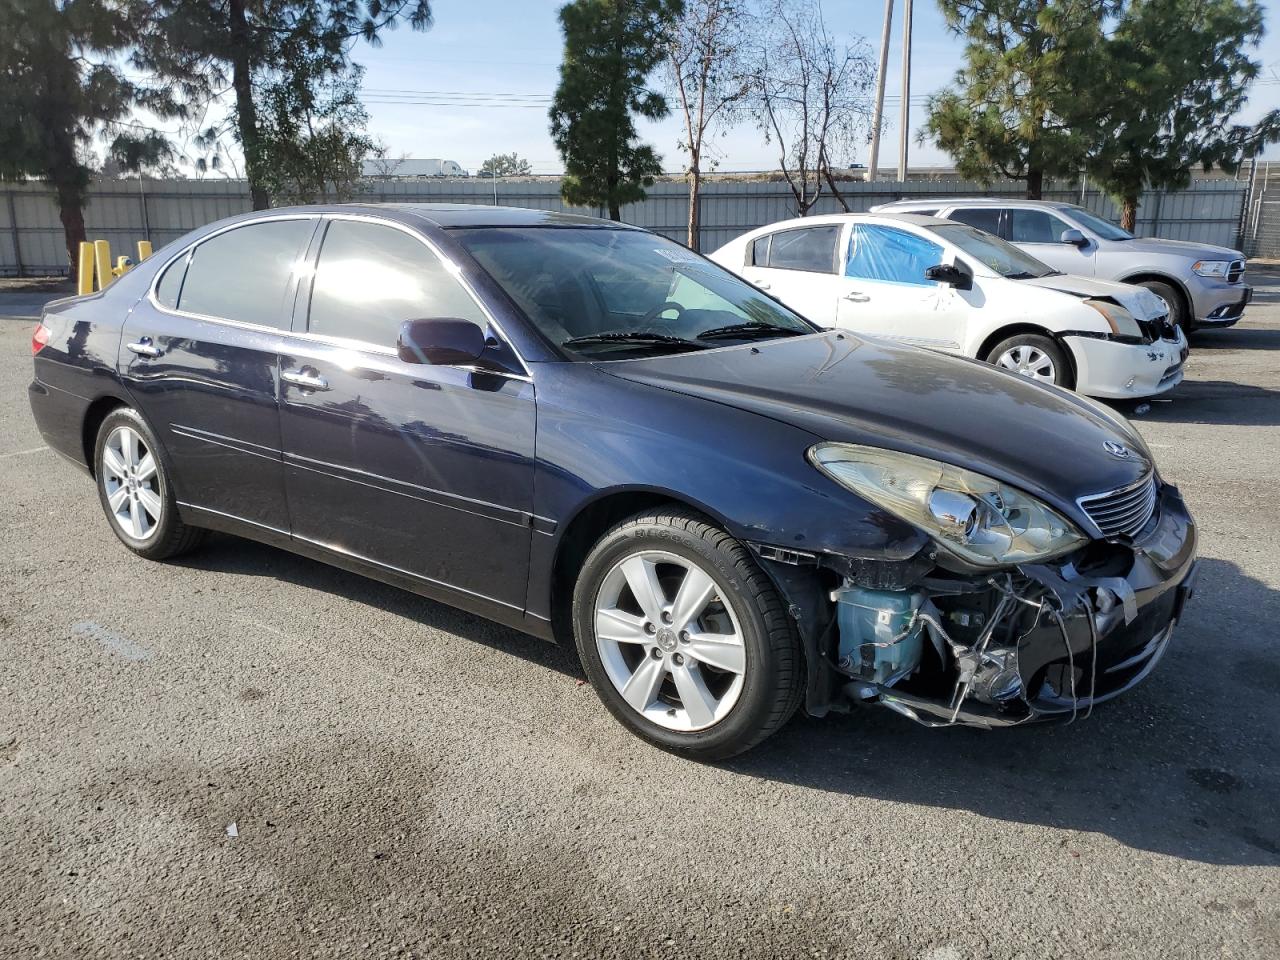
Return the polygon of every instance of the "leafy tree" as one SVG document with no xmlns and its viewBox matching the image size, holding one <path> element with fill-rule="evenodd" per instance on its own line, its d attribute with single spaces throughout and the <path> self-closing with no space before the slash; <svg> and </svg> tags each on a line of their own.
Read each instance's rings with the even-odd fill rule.
<svg viewBox="0 0 1280 960">
<path fill-rule="evenodd" d="M 751 90 L 749 71 L 745 62 L 751 22 L 742 0 L 686 0 L 683 12 L 668 37 L 665 68 L 667 83 L 677 102 L 684 123 L 684 138 L 678 146 L 688 157 L 685 174 L 689 187 L 687 245 L 694 250 L 699 250 L 700 212 L 699 201 L 708 135 L 735 119 Z"/>
<path fill-rule="evenodd" d="M 1174 189 L 1188 185 L 1193 167 L 1232 169 L 1264 140 L 1275 139 L 1280 123 L 1280 110 L 1273 110 L 1254 128 L 1232 121 L 1247 100 L 1249 83 L 1258 75 L 1259 65 L 1245 52 L 1264 35 L 1263 11 L 1255 0 L 1131 0 L 1120 18 L 1108 46 L 1107 69 L 1099 74 L 1096 145 L 1089 162 L 1089 173 L 1121 206 L 1123 227 L 1134 230 L 1139 195 L 1145 188 Z"/>
<path fill-rule="evenodd" d="M 836 186 L 833 169 L 852 152 L 859 135 L 870 126 L 867 93 L 873 73 L 867 47 L 859 41 L 839 41 L 829 33 L 818 0 L 783 0 L 766 9 L 753 58 L 752 100 L 757 112 L 757 121 L 767 141 L 775 144 L 779 154 L 779 165 L 792 194 L 797 216 L 805 216 L 819 199 L 825 185 L 848 211 L 848 207 Z"/>
<path fill-rule="evenodd" d="M 1093 82 L 1103 58 L 1103 18 L 1114 10 L 1116 0 L 938 0 L 951 30 L 966 39 L 964 66 L 956 73 L 955 88 L 930 98 L 925 134 L 952 156 L 961 175 L 988 183 L 997 176 L 1026 181 L 1028 198 L 1040 199 L 1045 177 L 1077 178 L 1091 144 L 1088 111 L 1093 105 L 1080 87 Z"/>
<path fill-rule="evenodd" d="M 348 69 L 351 43 L 359 37 L 376 46 L 381 32 L 407 21 L 414 30 L 426 30 L 431 24 L 430 0 L 151 0 L 151 14 L 139 36 L 134 61 L 138 67 L 173 82 L 188 99 L 234 92 L 234 105 L 226 126 L 242 146 L 254 210 L 269 207 L 270 147 L 260 115 L 262 102 L 278 94 L 290 75 L 301 71 L 314 87 L 323 73 L 339 79 Z M 212 139 L 221 131 L 214 127 Z"/>
<path fill-rule="evenodd" d="M 71 270 L 76 270 L 79 243 L 85 239 L 83 211 L 91 172 L 89 144 L 97 133 L 109 138 L 111 155 L 136 166 L 163 159 L 168 149 L 163 137 L 128 122 L 133 106 L 143 106 L 160 115 L 172 114 L 178 108 L 166 91 L 152 89 L 129 80 L 119 68 L 119 57 L 131 40 L 128 8 L 105 0 L 0 0 L 0 178 L 21 180 L 32 176 L 48 181 L 55 191 Z"/>
<path fill-rule="evenodd" d="M 335 75 L 321 68 L 316 76 L 300 68 L 265 87 L 261 94 L 262 106 L 259 117 L 259 132 L 261 139 L 261 169 L 264 186 L 272 197 L 295 203 L 315 202 L 331 192 L 340 200 L 349 199 L 357 190 L 365 157 L 376 151 L 377 145 L 365 131 L 368 115 L 358 96 L 362 68 L 355 66 Z"/>
<path fill-rule="evenodd" d="M 646 87 L 648 77 L 665 55 L 665 40 L 683 5 L 682 0 L 573 0 L 560 9 L 559 16 L 565 39 L 564 57 L 550 115 L 552 137 L 564 161 L 566 173 L 562 181 L 562 196 L 572 205 L 607 206 L 611 218 L 618 221 L 622 205 L 644 199 L 644 190 L 661 171 L 660 159 L 651 146 L 639 142 L 634 117 L 659 120 L 669 112 L 663 95 Z"/>
<path fill-rule="evenodd" d="M 479 170 L 479 176 L 497 178 L 511 176 L 527 176 L 531 174 L 531 167 L 530 163 L 513 152 L 508 154 L 495 154 L 483 163 Z"/>
</svg>

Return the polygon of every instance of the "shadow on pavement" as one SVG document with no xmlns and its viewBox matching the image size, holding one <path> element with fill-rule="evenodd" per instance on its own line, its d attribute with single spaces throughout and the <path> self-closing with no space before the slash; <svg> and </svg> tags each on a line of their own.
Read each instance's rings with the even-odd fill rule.
<svg viewBox="0 0 1280 960">
<path fill-rule="evenodd" d="M 1099 833 L 1137 849 L 1216 864 L 1280 864 L 1280 824 L 1273 805 L 1280 794 L 1280 667 L 1272 648 L 1280 613 L 1280 593 L 1223 560 L 1203 560 L 1198 588 L 1167 657 L 1144 686 L 1073 725 L 1041 725 L 995 732 L 924 729 L 885 710 L 872 709 L 818 719 L 800 715 L 761 747 L 722 766 L 726 771 L 834 793 L 948 809 L 1016 823 Z M 194 568 L 270 577 L 341 596 L 483 644 L 569 676 L 581 677 L 577 654 L 394 588 L 277 549 L 218 535 L 182 563 Z M 911 831 L 911 808 L 902 807 L 899 829 Z M 650 749 L 636 740 L 634 750 Z"/>
<path fill-rule="evenodd" d="M 1109 401 L 1110 405 L 1126 417 L 1140 423 L 1146 421 L 1227 425 L 1280 425 L 1280 390 L 1247 384 L 1224 381 L 1186 380 L 1165 397 L 1133 401 Z M 1144 404 L 1150 405 L 1147 411 L 1138 414 L 1137 408 Z"/>
</svg>

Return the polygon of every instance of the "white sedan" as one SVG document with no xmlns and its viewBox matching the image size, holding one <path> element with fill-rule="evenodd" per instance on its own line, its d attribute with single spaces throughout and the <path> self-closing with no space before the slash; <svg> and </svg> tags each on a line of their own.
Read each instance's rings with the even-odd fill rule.
<svg viewBox="0 0 1280 960">
<path fill-rule="evenodd" d="M 710 255 L 714 261 L 740 275 L 816 323 L 984 360 L 1021 374 L 1096 397 L 1133 398 L 1163 393 L 1180 382 L 1188 345 L 1180 329 L 1168 321 L 1165 301 L 1142 287 L 1061 274 L 1004 240 L 967 225 L 918 214 L 842 214 L 803 218 L 762 227 L 728 243 Z"/>
</svg>

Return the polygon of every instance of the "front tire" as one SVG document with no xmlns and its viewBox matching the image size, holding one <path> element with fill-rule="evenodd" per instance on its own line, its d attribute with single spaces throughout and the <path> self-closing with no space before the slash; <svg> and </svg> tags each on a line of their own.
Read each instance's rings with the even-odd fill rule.
<svg viewBox="0 0 1280 960">
<path fill-rule="evenodd" d="M 996 344 L 983 359 L 994 365 L 1042 383 L 1049 383 L 1068 389 L 1074 388 L 1074 377 L 1065 350 L 1053 339 L 1045 335 L 1022 333 L 1008 338 Z"/>
<path fill-rule="evenodd" d="M 1169 310 L 1168 317 L 1169 321 L 1183 330 L 1185 334 L 1189 334 L 1194 330 L 1195 326 L 1183 304 L 1183 300 L 1178 291 L 1172 285 L 1158 281 L 1142 281 L 1138 285 L 1144 287 L 1162 298 L 1168 304 Z"/>
<path fill-rule="evenodd" d="M 750 749 L 784 725 L 798 706 L 803 689 L 803 661 L 798 638 L 776 589 L 741 544 L 694 513 L 674 509 L 639 515 L 614 526 L 593 548 L 583 566 L 574 592 L 573 615 L 576 646 L 588 677 L 603 703 L 620 722 L 647 741 L 669 751 L 703 760 L 720 760 Z"/>
<path fill-rule="evenodd" d="M 204 530 L 186 525 L 179 517 L 176 499 L 159 443 L 150 427 L 135 408 L 122 407 L 111 412 L 100 426 L 95 446 L 94 473 L 102 508 L 114 533 L 131 551 L 147 559 L 163 560 L 193 549 L 203 537 Z"/>
</svg>

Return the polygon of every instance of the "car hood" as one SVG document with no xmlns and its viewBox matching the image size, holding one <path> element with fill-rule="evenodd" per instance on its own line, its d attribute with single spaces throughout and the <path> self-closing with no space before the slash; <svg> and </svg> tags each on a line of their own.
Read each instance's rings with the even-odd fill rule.
<svg viewBox="0 0 1280 960">
<path fill-rule="evenodd" d="M 1205 259 L 1216 260 L 1225 260 L 1242 259 L 1244 255 L 1239 251 L 1224 247 L 1194 242 L 1155 238 L 1135 238 L 1131 240 L 1115 241 L 1117 248 L 1134 253 L 1181 256 L 1193 260 Z"/>
<path fill-rule="evenodd" d="M 1135 317 L 1146 320 L 1165 315 L 1169 309 L 1159 297 L 1146 288 L 1130 284 L 1099 280 L 1062 274 L 1016 281 L 1030 285 L 1057 291 L 1083 298 L 1104 298 L 1112 300 L 1129 310 Z"/>
<path fill-rule="evenodd" d="M 1077 498 L 1116 489 L 1139 480 L 1150 467 L 1143 444 L 1124 419 L 1091 400 L 973 361 L 841 332 L 831 332 L 709 351 L 599 364 L 601 370 L 629 380 L 743 409 L 799 428 L 822 440 L 864 444 L 938 459 L 994 477 L 1041 497 L 1071 517 L 1080 517 Z M 1121 459 L 1106 451 L 1107 440 L 1121 444 L 1132 453 Z"/>
</svg>

